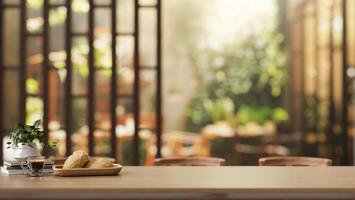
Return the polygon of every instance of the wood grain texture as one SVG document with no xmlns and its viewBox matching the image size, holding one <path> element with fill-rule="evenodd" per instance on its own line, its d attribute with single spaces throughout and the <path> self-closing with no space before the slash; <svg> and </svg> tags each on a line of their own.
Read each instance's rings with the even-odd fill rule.
<svg viewBox="0 0 355 200">
<path fill-rule="evenodd" d="M 16 176 L 0 175 L 0 199 L 99 199 L 141 199 L 143 194 L 145 199 L 217 199 L 325 199 L 355 199 L 355 167 L 174 167 L 124 167 L 120 175 L 116 176 L 84 177 L 63 177 L 49 176 L 38 178 L 31 178 L 20 175 Z"/>
<path fill-rule="evenodd" d="M 116 175 L 122 170 L 122 166 L 118 164 L 113 164 L 113 166 L 112 167 L 102 168 L 77 168 L 67 169 L 63 169 L 63 166 L 59 165 L 57 165 L 53 166 L 54 175 L 59 176 L 67 177 L 84 176 L 102 176 L 106 175 L 107 176 L 111 175 Z"/>
</svg>

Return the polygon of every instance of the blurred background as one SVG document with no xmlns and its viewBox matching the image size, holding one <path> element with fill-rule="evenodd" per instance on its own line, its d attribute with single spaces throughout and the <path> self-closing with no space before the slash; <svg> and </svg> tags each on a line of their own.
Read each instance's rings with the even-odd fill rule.
<svg viewBox="0 0 355 200">
<path fill-rule="evenodd" d="M 1 111 L 0 123 L 5 145 L 10 130 L 18 123 L 32 123 L 36 120 L 44 118 L 43 127 L 49 134 L 49 139 L 58 143 L 57 147 L 47 154 L 65 156 L 78 149 L 89 150 L 92 154 L 114 156 L 123 164 L 151 165 L 155 156 L 213 156 L 226 158 L 228 165 L 256 165 L 258 157 L 278 155 L 296 155 L 315 156 L 331 158 L 336 165 L 352 165 L 355 161 L 353 157 L 354 113 L 355 39 L 355 0 L 141 0 L 22 0 L 1 0 L 1 57 L 0 61 Z M 9 155 L 3 150 L 4 158 Z"/>
</svg>

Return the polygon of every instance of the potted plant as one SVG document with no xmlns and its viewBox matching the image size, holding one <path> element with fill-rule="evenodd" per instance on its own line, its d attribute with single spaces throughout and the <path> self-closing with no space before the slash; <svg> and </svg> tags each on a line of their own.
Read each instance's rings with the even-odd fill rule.
<svg viewBox="0 0 355 200">
<path fill-rule="evenodd" d="M 41 155 L 35 143 L 36 140 L 43 145 L 48 145 L 44 142 L 46 142 L 47 136 L 43 130 L 41 130 L 39 126 L 41 122 L 41 120 L 36 120 L 33 125 L 19 125 L 14 128 L 11 132 L 10 134 L 10 138 L 11 142 L 7 142 L 8 147 L 6 148 L 13 148 L 14 152 L 13 157 L 18 160 L 22 160 L 32 156 L 39 156 Z"/>
</svg>

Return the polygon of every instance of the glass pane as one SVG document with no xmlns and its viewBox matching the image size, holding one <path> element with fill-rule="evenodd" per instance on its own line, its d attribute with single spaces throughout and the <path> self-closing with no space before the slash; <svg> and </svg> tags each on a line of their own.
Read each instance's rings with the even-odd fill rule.
<svg viewBox="0 0 355 200">
<path fill-rule="evenodd" d="M 106 40 L 109 38 L 107 38 L 102 37 L 95 40 L 95 66 L 99 68 L 103 68 L 110 69 L 112 65 L 112 59 L 111 54 L 112 56 L 110 45 L 109 47 L 109 42 L 111 42 Z"/>
<path fill-rule="evenodd" d="M 121 1 L 117 1 L 117 26 L 118 32 L 128 32 L 132 33 L 134 29 L 134 1 L 132 0 L 119 0 Z"/>
<path fill-rule="evenodd" d="M 150 129 L 154 129 L 156 128 L 155 124 L 156 100 L 156 72 L 154 71 L 143 71 L 141 74 L 141 86 L 140 90 L 141 94 L 140 100 L 141 110 L 141 122 L 140 127 Z"/>
<path fill-rule="evenodd" d="M 64 0 L 50 0 L 50 3 L 53 4 L 61 4 L 62 5 L 66 3 L 66 1 Z"/>
<path fill-rule="evenodd" d="M 86 99 L 82 98 L 76 98 L 74 99 L 73 100 L 72 121 L 73 130 L 74 130 L 71 138 L 73 143 L 73 150 L 81 150 L 88 151 L 88 128 L 87 123 L 88 109 L 87 111 L 88 104 Z"/>
<path fill-rule="evenodd" d="M 96 36 L 96 37 L 101 35 L 102 34 L 110 34 L 111 20 L 111 10 L 104 8 L 97 8 L 99 9 L 95 9 L 95 27 L 97 28 L 97 32 L 95 32 Z"/>
<path fill-rule="evenodd" d="M 73 101 L 72 120 L 73 118 L 72 123 L 73 129 L 75 133 L 82 132 L 86 132 L 87 126 L 87 117 L 88 113 L 87 106 L 87 100 L 84 98 L 74 98 Z"/>
<path fill-rule="evenodd" d="M 3 95 L 3 103 L 4 103 L 2 108 L 4 109 L 3 113 L 7 113 L 5 117 L 3 117 L 4 121 L 4 127 L 7 128 L 12 129 L 15 124 L 18 124 L 19 117 L 18 115 L 19 111 L 18 107 L 19 99 L 19 80 L 18 75 L 20 74 L 16 71 L 5 71 L 4 78 L 4 87 L 5 95 Z"/>
<path fill-rule="evenodd" d="M 156 11 L 153 9 L 145 9 L 147 10 L 142 10 L 140 16 L 140 30 L 141 32 L 139 40 L 141 46 L 140 47 L 140 65 L 143 66 L 155 66 L 156 64 Z"/>
<path fill-rule="evenodd" d="M 105 130 L 101 130 L 99 129 L 94 131 L 95 141 L 95 147 L 94 152 L 95 150 L 95 155 L 102 156 L 108 156 L 111 150 L 110 143 L 110 131 Z"/>
<path fill-rule="evenodd" d="M 56 148 L 54 148 L 52 154 L 58 156 L 64 156 L 66 152 L 65 142 L 66 138 L 66 134 L 63 129 L 64 125 L 64 114 L 65 82 L 66 76 L 65 63 L 66 55 L 64 51 L 64 33 L 63 35 L 64 28 L 63 24 L 66 16 L 66 9 L 62 7 L 55 9 L 50 10 L 50 19 L 51 23 L 50 34 L 50 38 L 51 42 L 49 58 L 51 63 L 57 70 L 53 69 L 49 70 L 49 120 L 50 140 L 51 142 L 55 141 L 57 144 Z M 57 1 L 56 3 L 62 3 Z"/>
<path fill-rule="evenodd" d="M 27 21 L 26 25 L 27 27 L 27 31 L 31 33 L 38 33 L 42 31 L 43 27 L 44 20 L 43 19 L 43 10 L 41 9 L 43 5 L 43 0 L 34 0 L 32 1 L 26 1 L 27 3 Z"/>
<path fill-rule="evenodd" d="M 131 68 L 123 66 L 121 67 L 120 67 L 118 71 L 119 71 L 117 85 L 117 92 L 115 92 L 119 95 L 130 96 L 134 95 L 133 94 L 134 74 L 134 72 Z"/>
<path fill-rule="evenodd" d="M 65 69 L 55 70 L 54 71 L 53 69 L 49 71 L 49 105 L 49 128 L 52 130 L 57 130 L 64 127 L 64 118 L 65 90 L 65 83 L 66 73 Z"/>
<path fill-rule="evenodd" d="M 117 77 L 118 75 L 117 82 L 117 94 L 123 95 L 127 95 L 128 94 L 132 95 L 133 89 L 134 78 L 133 61 L 133 56 L 134 42 L 133 37 L 129 36 L 120 36 L 117 40 L 117 57 L 118 61 L 117 72 L 118 72 Z"/>
<path fill-rule="evenodd" d="M 157 0 L 139 0 L 139 4 L 142 5 L 156 5 L 157 4 Z"/>
<path fill-rule="evenodd" d="M 141 97 L 140 98 L 140 107 L 141 105 L 140 112 L 140 126 L 143 130 L 139 132 L 141 140 L 141 156 L 145 158 L 141 158 L 141 164 L 154 164 L 149 162 L 155 157 L 155 153 L 156 148 L 155 144 L 154 144 L 156 140 L 154 140 L 156 125 L 156 70 L 150 70 L 148 71 L 141 71 L 141 81 L 140 88 L 141 86 L 140 93 Z M 149 154 L 145 153 L 149 150 Z M 151 158 L 146 158 L 147 155 Z"/>
<path fill-rule="evenodd" d="M 42 90 L 42 77 L 43 73 L 42 66 L 43 61 L 42 50 L 42 41 L 41 37 L 35 37 L 33 38 L 28 38 L 27 43 L 28 48 L 27 49 L 27 53 L 26 84 L 26 89 L 29 94 L 36 94 L 40 95 Z"/>
<path fill-rule="evenodd" d="M 116 112 L 117 116 L 117 120 L 118 120 L 117 124 L 120 125 L 127 125 L 127 128 L 121 130 L 123 135 L 128 134 L 132 134 L 133 132 L 133 123 L 134 125 L 133 116 L 133 104 L 131 99 L 118 99 L 117 102 Z M 117 127 L 116 126 L 117 133 L 117 134 L 121 134 L 120 129 L 118 129 L 117 131 Z"/>
<path fill-rule="evenodd" d="M 74 97 L 76 95 L 82 96 L 83 95 L 87 95 L 87 77 L 88 79 L 87 75 L 83 76 L 81 72 L 77 69 L 73 71 L 73 83 L 72 88 Z"/>
<path fill-rule="evenodd" d="M 95 123 L 96 123 L 95 127 L 106 131 L 110 130 L 111 126 L 110 113 L 111 108 L 110 110 L 111 86 L 110 88 L 111 80 L 111 70 L 98 70 L 100 71 L 96 71 L 95 76 L 96 81 L 95 86 Z"/>
<path fill-rule="evenodd" d="M 50 155 L 62 157 L 63 156 L 65 156 L 66 152 L 66 144 L 65 146 L 66 138 L 66 133 L 64 130 L 60 129 L 61 130 L 53 130 L 49 132 L 49 144 L 53 144 L 55 141 L 56 145 L 56 146 L 51 149 Z"/>
<path fill-rule="evenodd" d="M 133 63 L 134 55 L 133 57 L 134 51 L 134 38 L 131 36 L 119 36 L 121 37 L 117 37 L 117 45 L 116 50 L 117 48 L 117 54 L 118 62 L 119 66 L 126 66 L 133 67 Z"/>
<path fill-rule="evenodd" d="M 95 3 L 97 5 L 110 5 L 112 0 L 95 0 L 94 4 Z"/>
<path fill-rule="evenodd" d="M 43 5 L 44 1 L 45 0 L 27 0 L 26 3 L 27 8 L 36 10 L 40 10 Z"/>
<path fill-rule="evenodd" d="M 74 33 L 75 32 L 86 33 L 88 30 L 88 17 L 87 13 L 88 13 L 90 7 L 88 1 L 86 0 L 74 0 L 72 1 L 73 17 L 73 24 L 75 24 L 76 25 L 72 27 Z"/>
<path fill-rule="evenodd" d="M 116 110 L 117 118 L 118 121 L 116 127 L 116 131 L 117 141 L 118 143 L 116 152 L 119 157 L 120 160 L 117 162 L 121 163 L 132 164 L 132 139 L 134 131 L 133 109 L 132 101 L 131 100 L 123 99 L 118 99 L 117 104 Z"/>
<path fill-rule="evenodd" d="M 49 33 L 50 31 L 50 50 L 53 51 L 63 51 L 65 48 L 65 33 L 64 35 L 65 28 L 66 12 L 66 7 L 62 6 L 64 7 L 60 7 L 53 9 L 51 9 L 49 13 L 50 28 Z"/>
<path fill-rule="evenodd" d="M 88 81 L 89 70 L 88 65 L 88 61 L 87 59 L 89 50 L 88 43 L 87 39 L 84 37 L 78 37 L 74 39 L 73 40 L 72 56 L 73 70 L 73 74 L 72 78 L 73 84 L 72 83 L 73 89 L 73 94 L 76 95 L 83 95 L 87 94 L 88 88 L 87 89 Z"/>
<path fill-rule="evenodd" d="M 50 20 L 50 27 L 49 31 L 50 37 L 50 48 L 49 59 L 52 67 L 53 67 L 59 70 L 56 72 L 52 71 L 53 75 L 56 74 L 52 83 L 56 85 L 64 84 L 65 79 L 66 75 L 66 71 L 64 70 L 66 66 L 65 61 L 66 61 L 65 42 L 65 33 L 64 35 L 65 27 L 66 13 L 66 9 L 63 5 L 63 7 L 59 7 L 54 9 L 51 9 L 49 14 Z M 64 85 L 61 89 L 63 91 L 55 91 L 59 94 L 56 95 L 58 99 L 60 98 L 64 98 Z M 62 97 L 57 95 L 63 95 Z M 61 3 L 60 1 L 56 3 Z"/>
<path fill-rule="evenodd" d="M 36 120 L 44 118 L 43 117 L 43 101 L 41 98 L 35 97 L 27 97 L 26 100 L 26 124 L 33 124 Z"/>
<path fill-rule="evenodd" d="M 42 47 L 43 41 L 41 36 L 36 36 L 38 37 L 31 37 L 27 39 L 27 47 L 28 47 L 27 51 L 28 61 L 27 61 L 29 65 L 37 63 L 43 62 L 43 58 L 41 54 L 42 54 Z"/>
<path fill-rule="evenodd" d="M 96 9 L 95 12 L 95 39 L 94 43 L 95 53 L 95 66 L 101 68 L 111 68 L 112 63 L 111 42 L 111 32 L 110 11 L 106 9 Z"/>
<path fill-rule="evenodd" d="M 4 0 L 4 3 L 7 4 L 17 4 L 17 6 L 20 2 L 20 0 Z"/>
<path fill-rule="evenodd" d="M 19 65 L 19 34 L 19 13 L 17 10 L 13 9 L 5 9 L 4 12 L 4 34 L 5 40 L 3 40 L 4 43 L 2 48 L 6 49 L 6 51 L 3 51 L 4 61 L 4 65 L 7 66 L 14 66 Z"/>
<path fill-rule="evenodd" d="M 132 152 L 132 136 L 127 136 L 125 137 L 120 137 L 118 138 L 118 142 L 117 146 L 118 150 L 116 152 L 119 157 L 118 163 L 122 163 L 124 165 L 132 165 L 133 162 L 132 161 L 133 157 Z"/>
</svg>

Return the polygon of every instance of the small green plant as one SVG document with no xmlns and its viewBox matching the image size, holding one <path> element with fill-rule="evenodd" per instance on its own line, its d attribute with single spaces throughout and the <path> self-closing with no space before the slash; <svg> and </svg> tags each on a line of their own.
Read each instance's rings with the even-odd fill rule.
<svg viewBox="0 0 355 200">
<path fill-rule="evenodd" d="M 229 98 L 225 97 L 223 98 L 221 98 L 214 101 L 207 99 L 203 102 L 204 107 L 207 112 L 211 117 L 213 121 L 213 122 L 220 121 L 229 121 L 233 120 L 234 116 L 235 109 L 233 101 Z"/>
<path fill-rule="evenodd" d="M 7 142 L 8 147 L 6 148 L 16 147 L 27 144 L 31 147 L 33 146 L 29 145 L 36 140 L 38 140 L 41 144 L 46 145 L 47 136 L 43 130 L 41 130 L 39 126 L 41 122 L 41 120 L 36 120 L 33 125 L 19 125 L 17 126 L 11 131 L 10 136 L 11 142 Z M 55 141 L 52 145 L 54 148 L 56 145 Z"/>
</svg>

